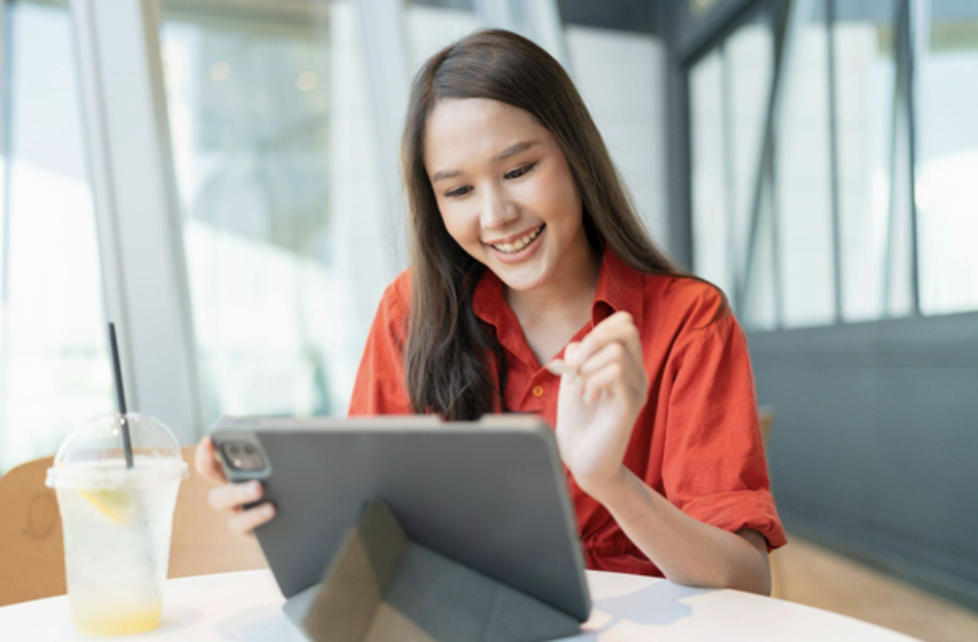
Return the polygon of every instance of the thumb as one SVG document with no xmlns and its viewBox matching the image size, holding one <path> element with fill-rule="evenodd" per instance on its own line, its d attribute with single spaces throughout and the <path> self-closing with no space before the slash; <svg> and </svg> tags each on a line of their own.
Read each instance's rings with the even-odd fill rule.
<svg viewBox="0 0 978 642">
<path fill-rule="evenodd" d="M 198 473 L 203 477 L 217 483 L 226 483 L 227 479 L 221 466 L 215 446 L 210 436 L 205 436 L 198 444 L 195 453 L 195 467 Z"/>
</svg>

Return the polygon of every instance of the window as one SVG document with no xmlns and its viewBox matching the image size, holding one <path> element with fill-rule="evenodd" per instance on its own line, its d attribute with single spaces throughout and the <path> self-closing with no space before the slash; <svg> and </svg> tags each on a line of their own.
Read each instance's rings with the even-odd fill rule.
<svg viewBox="0 0 978 642">
<path fill-rule="evenodd" d="M 383 244 L 384 204 L 355 2 L 304 1 L 282 3 L 271 0 L 247 3 L 235 9 L 225 3 L 173 1 L 163 2 L 162 43 L 170 126 L 181 206 L 206 420 L 225 414 L 343 415 L 346 409 L 367 330 L 385 284 L 375 265 L 391 250 Z"/>
<path fill-rule="evenodd" d="M 898 140 L 904 150 L 904 137 L 898 135 L 895 89 L 897 1 L 891 0 L 871 4 L 836 3 L 839 11 L 833 27 L 836 67 L 835 111 L 838 135 L 838 185 L 840 236 L 840 266 L 842 273 L 842 320 L 847 321 L 865 321 L 888 317 L 886 290 L 887 268 L 887 255 L 893 254 L 891 261 L 905 264 L 910 258 L 905 246 L 910 237 L 890 235 L 891 216 L 899 214 L 905 231 L 908 211 L 907 202 L 906 163 L 891 164 Z M 910 273 L 905 269 L 898 272 L 906 277 L 899 284 L 895 283 L 889 289 L 908 292 Z M 900 257 L 893 252 L 902 239 Z M 894 180 L 891 173 L 899 170 L 900 179 Z"/>
<path fill-rule="evenodd" d="M 435 2 L 423 2 L 415 0 L 405 0 L 405 24 L 409 49 L 410 71 L 412 75 L 428 57 L 459 38 L 480 27 L 485 26 L 483 18 L 477 14 L 471 0 L 462 0 Z"/>
<path fill-rule="evenodd" d="M 664 155 L 665 140 L 662 126 L 666 102 L 662 90 L 662 72 L 666 58 L 662 40 L 639 21 L 635 21 L 627 31 L 622 24 L 595 26 L 588 24 L 566 24 L 564 29 L 568 59 L 565 64 L 633 198 L 638 213 L 656 244 L 663 249 L 670 245 L 666 198 Z"/>
<path fill-rule="evenodd" d="M 727 182 L 731 185 L 730 199 L 732 210 L 731 236 L 725 241 L 730 255 L 729 263 L 742 281 L 731 291 L 742 300 L 742 316 L 745 323 L 754 327 L 774 327 L 777 319 L 778 295 L 774 232 L 774 194 L 772 190 L 770 158 L 762 167 L 765 117 L 773 72 L 773 31 L 770 13 L 763 11 L 731 35 L 723 45 L 727 74 L 725 94 L 729 105 L 728 124 L 724 127 Z M 752 247 L 753 261 L 746 262 L 747 247 Z"/>
<path fill-rule="evenodd" d="M 958 1 L 931 0 L 929 24 L 923 25 L 917 88 L 918 144 L 916 156 L 916 201 L 918 217 L 921 310 L 927 315 L 978 309 L 978 253 L 974 250 L 978 235 L 978 127 L 974 112 L 978 101 L 978 4 Z"/>
<path fill-rule="evenodd" d="M 431 54 L 480 27 L 502 26 L 522 34 L 546 49 L 558 59 L 572 77 L 633 197 L 638 210 L 654 240 L 662 246 L 669 244 L 662 159 L 664 142 L 662 127 L 664 103 L 661 86 L 665 55 L 661 40 L 655 32 L 654 12 L 643 2 L 560 3 L 544 1 L 487 3 L 469 0 L 410 0 L 404 4 L 412 75 Z"/>
<path fill-rule="evenodd" d="M 793 49 L 786 70 L 783 103 L 776 126 L 777 132 L 774 157 L 774 187 L 776 194 L 776 245 L 779 262 L 776 268 L 781 280 L 782 322 L 784 327 L 793 327 L 830 324 L 835 318 L 833 227 L 830 128 L 830 99 L 828 56 L 829 41 L 822 2 L 810 5 L 815 11 L 800 17 L 801 22 L 792 42 Z"/>
<path fill-rule="evenodd" d="M 762 143 L 764 135 L 766 109 L 773 69 L 773 40 L 769 14 L 762 12 L 741 25 L 712 51 L 694 65 L 690 74 L 690 87 L 694 271 L 723 289 L 734 300 L 745 323 L 754 327 L 774 327 L 776 323 L 776 303 L 773 205 L 769 164 L 762 166 Z"/>
<path fill-rule="evenodd" d="M 734 305 L 746 325 L 755 329 L 801 327 L 978 309 L 978 255 L 970 248 L 978 234 L 976 182 L 968 178 L 978 172 L 978 128 L 971 114 L 978 90 L 978 10 L 966 3 L 947 1 L 920 4 L 906 0 L 859 3 L 822 0 L 810 3 L 784 1 L 774 4 L 774 35 L 785 44 L 777 48 L 778 86 L 762 89 L 777 111 L 759 103 L 746 110 L 771 123 L 771 137 L 752 120 L 737 116 L 738 106 L 761 92 L 737 73 L 764 58 L 756 54 L 737 63 L 736 43 L 753 25 L 743 23 L 689 67 L 694 245 L 695 269 L 704 276 L 733 290 Z"/>
<path fill-rule="evenodd" d="M 7 112 L 3 135 L 7 148 L 3 150 L 0 248 L 0 473 L 30 459 L 53 454 L 66 433 L 92 416 L 113 410 L 94 211 L 86 172 L 68 12 L 64 4 L 36 3 L 23 0 L 6 4 L 7 64 L 3 105 Z"/>
<path fill-rule="evenodd" d="M 731 204 L 725 180 L 729 178 L 725 154 L 727 150 L 723 136 L 731 130 L 724 126 L 724 117 L 728 112 L 723 89 L 723 56 L 719 48 L 699 61 L 690 72 L 692 169 L 692 194 L 694 213 L 693 228 L 696 272 L 728 292 L 732 292 L 736 267 L 731 263 L 736 253 L 728 247 L 728 242 L 734 235 L 730 227 L 732 220 Z"/>
</svg>

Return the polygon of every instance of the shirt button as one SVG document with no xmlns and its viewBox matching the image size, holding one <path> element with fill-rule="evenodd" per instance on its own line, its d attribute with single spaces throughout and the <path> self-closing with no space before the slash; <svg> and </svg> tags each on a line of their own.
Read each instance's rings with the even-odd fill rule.
<svg viewBox="0 0 978 642">
<path fill-rule="evenodd" d="M 544 386 L 536 385 L 532 390 L 532 394 L 536 397 L 541 397 L 543 396 L 545 391 L 543 387 Z"/>
</svg>

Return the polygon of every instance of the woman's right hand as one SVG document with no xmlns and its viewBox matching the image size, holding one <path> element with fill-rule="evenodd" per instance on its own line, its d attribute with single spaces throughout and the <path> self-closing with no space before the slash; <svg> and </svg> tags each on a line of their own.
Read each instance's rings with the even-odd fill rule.
<svg viewBox="0 0 978 642">
<path fill-rule="evenodd" d="M 214 443 L 209 436 L 205 436 L 197 446 L 195 454 L 195 466 L 199 475 L 221 485 L 212 489 L 209 493 L 208 500 L 211 507 L 229 515 L 229 526 L 231 531 L 239 535 L 253 537 L 253 529 L 271 520 L 275 514 L 275 506 L 269 501 L 248 509 L 243 509 L 241 505 L 256 502 L 261 498 L 263 490 L 261 482 L 256 480 L 240 483 L 229 483 L 223 471 Z"/>
</svg>

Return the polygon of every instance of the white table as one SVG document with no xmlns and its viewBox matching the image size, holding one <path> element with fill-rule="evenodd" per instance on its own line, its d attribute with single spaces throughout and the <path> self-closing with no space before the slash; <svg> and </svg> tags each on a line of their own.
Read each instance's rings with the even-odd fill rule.
<svg viewBox="0 0 978 642">
<path fill-rule="evenodd" d="M 850 618 L 788 602 L 735 591 L 691 589 L 664 580 L 639 576 L 589 571 L 587 577 L 594 606 L 590 620 L 583 626 L 583 635 L 568 639 L 608 642 L 626 640 L 779 640 L 909 640 L 903 635 Z M 167 581 L 161 627 L 150 633 L 111 640 L 168 641 L 240 640 L 246 641 L 302 642 L 306 640 L 281 612 L 283 598 L 269 570 L 261 570 L 177 579 Z M 33 641 L 90 640 L 74 633 L 69 617 L 67 597 L 61 596 L 0 608 L 0 637 L 5 642 Z"/>
</svg>

